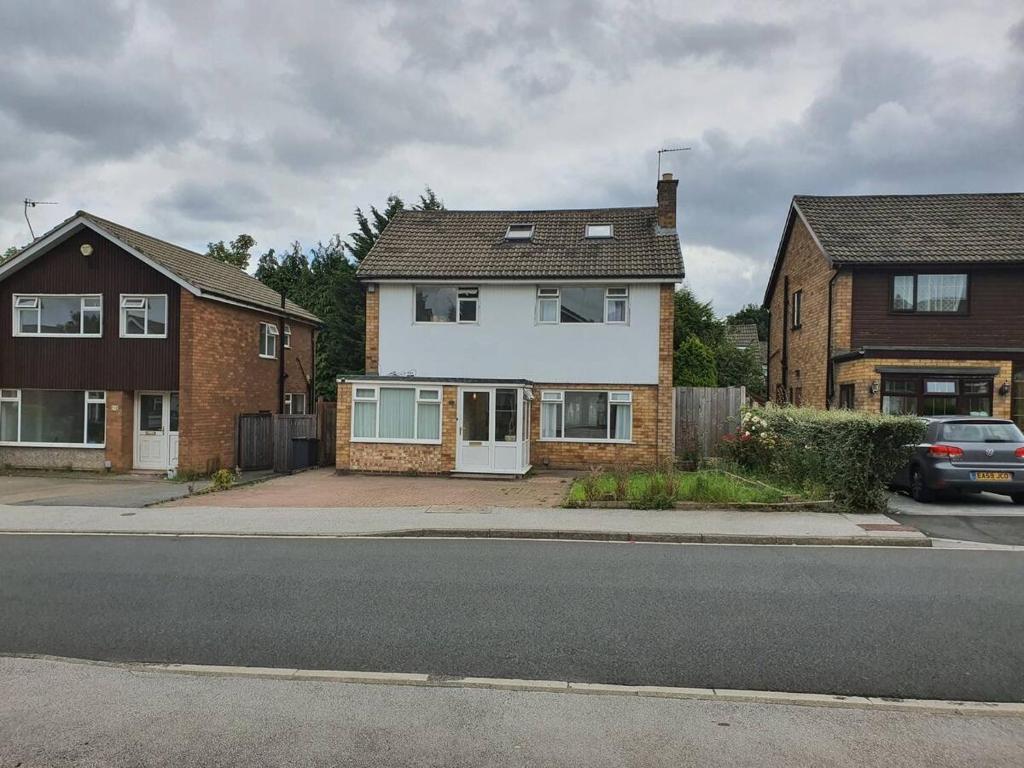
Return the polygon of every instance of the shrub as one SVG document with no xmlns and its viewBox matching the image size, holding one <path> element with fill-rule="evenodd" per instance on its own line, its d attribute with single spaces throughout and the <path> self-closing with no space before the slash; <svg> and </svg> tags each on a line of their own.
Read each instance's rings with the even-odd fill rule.
<svg viewBox="0 0 1024 768">
<path fill-rule="evenodd" d="M 898 469 L 909 460 L 912 445 L 923 439 L 924 426 L 920 418 L 905 416 L 889 416 L 844 410 L 823 410 L 771 406 L 746 411 L 740 429 L 723 447 L 723 453 L 738 463 L 802 486 L 821 485 L 829 488 L 838 507 L 851 510 L 884 511 L 887 505 L 886 488 Z"/>
<path fill-rule="evenodd" d="M 219 469 L 211 476 L 212 486 L 215 490 L 225 490 L 229 488 L 234 484 L 235 476 L 229 469 Z"/>
</svg>

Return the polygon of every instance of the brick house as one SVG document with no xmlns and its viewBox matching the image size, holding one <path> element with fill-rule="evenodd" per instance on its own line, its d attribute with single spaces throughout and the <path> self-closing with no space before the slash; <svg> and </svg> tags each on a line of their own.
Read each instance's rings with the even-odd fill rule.
<svg viewBox="0 0 1024 768">
<path fill-rule="evenodd" d="M 0 304 L 11 309 L 0 313 L 0 464 L 21 467 L 166 471 L 177 467 L 204 472 L 235 465 L 235 421 L 241 412 L 304 412 L 310 405 L 317 317 L 281 296 L 240 269 L 81 211 L 38 239 L 0 267 Z"/>
<path fill-rule="evenodd" d="M 676 228 L 676 181 L 667 173 L 658 183 L 658 207 L 529 211 L 403 211 L 394 218 L 357 270 L 366 291 L 366 375 L 338 380 L 337 465 L 338 470 L 522 475 L 532 467 L 581 468 L 598 465 L 649 464 L 671 458 L 674 448 L 672 371 L 674 286 L 684 275 Z"/>
<path fill-rule="evenodd" d="M 769 395 L 772 400 L 826 408 L 841 407 L 892 413 L 992 415 L 1024 422 L 1024 200 L 1024 194 L 961 194 L 939 195 L 821 197 L 795 196 L 792 202 L 765 297 L 771 316 L 769 347 Z"/>
</svg>

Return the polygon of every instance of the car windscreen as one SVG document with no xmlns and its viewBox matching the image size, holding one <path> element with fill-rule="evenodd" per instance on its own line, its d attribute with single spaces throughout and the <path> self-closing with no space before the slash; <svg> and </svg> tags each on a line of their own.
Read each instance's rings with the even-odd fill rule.
<svg viewBox="0 0 1024 768">
<path fill-rule="evenodd" d="M 1024 442 L 1024 435 L 1016 425 L 1011 423 L 973 422 L 950 422 L 942 425 L 940 440 L 951 442 L 993 442 L 1000 443 L 1013 442 Z"/>
</svg>

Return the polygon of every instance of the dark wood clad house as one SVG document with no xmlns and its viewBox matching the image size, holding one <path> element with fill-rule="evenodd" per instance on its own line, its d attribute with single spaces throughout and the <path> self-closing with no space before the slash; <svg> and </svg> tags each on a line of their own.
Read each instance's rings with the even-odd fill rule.
<svg viewBox="0 0 1024 768">
<path fill-rule="evenodd" d="M 179 467 L 205 472 L 220 466 L 234 466 L 234 424 L 237 413 L 253 411 L 306 410 L 310 403 L 316 316 L 295 305 L 239 269 L 81 211 L 0 266 L 0 304 L 11 309 L 0 313 L 0 464 L 22 467 L 167 471 Z"/>
<path fill-rule="evenodd" d="M 771 312 L 769 360 L 769 395 L 773 401 L 923 415 L 966 414 L 1012 418 L 1024 427 L 1024 193 L 830 197 L 796 196 L 792 202 L 764 302 Z"/>
</svg>

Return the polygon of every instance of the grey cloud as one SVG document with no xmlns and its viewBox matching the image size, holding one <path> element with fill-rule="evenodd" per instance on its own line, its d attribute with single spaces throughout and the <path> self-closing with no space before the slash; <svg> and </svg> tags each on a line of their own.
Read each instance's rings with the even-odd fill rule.
<svg viewBox="0 0 1024 768">
<path fill-rule="evenodd" d="M 77 0 L 73 2 L 58 0 L 5 0 L 0 5 L 0 47 L 5 57 L 30 52 L 52 57 L 77 58 L 100 51 L 109 54 L 123 43 L 134 22 L 135 5 L 104 0 Z"/>
<path fill-rule="evenodd" d="M 749 67 L 756 64 L 779 47 L 793 40 L 794 34 L 790 29 L 776 24 L 759 23 L 742 20 L 732 20 L 709 23 L 662 23 L 654 25 L 651 49 L 656 58 L 665 63 L 705 57 L 714 57 L 723 64 Z"/>
<path fill-rule="evenodd" d="M 273 199 L 262 189 L 239 181 L 205 183 L 188 181 L 178 185 L 167 194 L 157 200 L 157 205 L 188 219 L 202 222 L 245 223 L 264 218 L 274 211 Z"/>
<path fill-rule="evenodd" d="M 1020 51 L 1024 51 L 1024 17 L 1009 30 L 1009 37 L 1011 41 Z"/>
<path fill-rule="evenodd" d="M 197 120 L 175 87 L 173 73 L 157 70 L 146 72 L 144 62 L 139 64 L 141 76 L 111 77 L 109 72 L 90 71 L 78 68 L 61 71 L 0 66 L 0 110 L 23 127 L 21 144 L 33 144 L 35 134 L 54 135 L 73 140 L 92 156 L 126 156 L 155 145 L 177 141 L 191 134 L 197 127 Z"/>
</svg>

